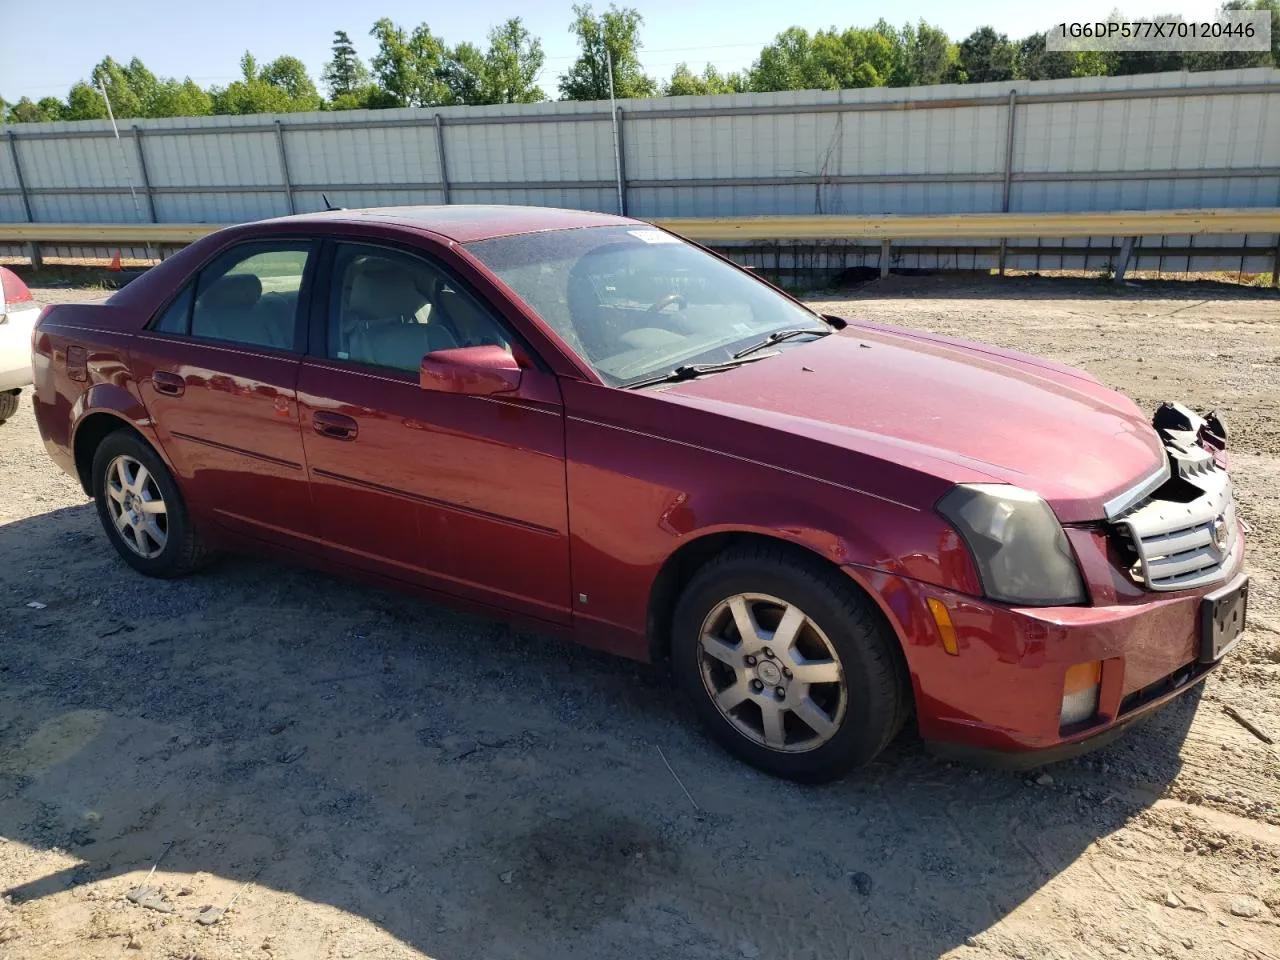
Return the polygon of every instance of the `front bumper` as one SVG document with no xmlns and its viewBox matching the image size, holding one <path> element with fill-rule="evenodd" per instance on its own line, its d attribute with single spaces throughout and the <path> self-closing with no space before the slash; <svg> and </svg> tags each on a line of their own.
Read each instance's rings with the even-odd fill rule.
<svg viewBox="0 0 1280 960">
<path fill-rule="evenodd" d="M 1225 580 L 1192 592 L 1144 594 L 1141 601 L 1084 607 L 1015 608 L 959 594 L 921 582 L 870 571 L 850 571 L 871 590 L 898 631 L 913 682 L 920 735 L 934 750 L 948 756 L 1026 768 L 1074 756 L 1110 742 L 1135 720 L 1192 689 L 1218 665 L 1200 663 L 1200 599 L 1240 576 L 1239 562 Z M 1064 683 L 1069 667 L 1101 660 L 1098 710 L 1092 719 L 1065 729 L 1060 723 Z M 926 602 L 931 598 L 943 601 L 954 623 L 957 654 L 948 654 Z"/>
</svg>

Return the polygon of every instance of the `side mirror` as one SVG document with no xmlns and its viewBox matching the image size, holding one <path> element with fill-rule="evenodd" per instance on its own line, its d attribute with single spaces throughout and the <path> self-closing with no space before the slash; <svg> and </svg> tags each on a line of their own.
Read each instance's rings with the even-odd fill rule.
<svg viewBox="0 0 1280 960">
<path fill-rule="evenodd" d="M 422 359 L 420 369 L 420 387 L 424 390 L 447 393 L 484 396 L 514 392 L 520 387 L 523 372 L 514 356 L 502 347 L 494 345 L 482 345 L 432 351 Z"/>
</svg>

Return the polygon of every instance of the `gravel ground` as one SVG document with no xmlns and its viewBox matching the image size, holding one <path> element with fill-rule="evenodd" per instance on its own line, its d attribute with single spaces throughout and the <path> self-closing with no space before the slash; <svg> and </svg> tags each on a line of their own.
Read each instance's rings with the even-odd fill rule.
<svg viewBox="0 0 1280 960">
<path fill-rule="evenodd" d="M 114 557 L 82 492 L 44 457 L 27 403 L 0 435 L 0 618 L 0 958 L 436 958 L 1077 957 L 1146 956 L 1280 960 L 1280 755 L 1222 713 L 1230 703 L 1280 741 L 1280 416 L 1280 299 L 1268 292 L 1146 285 L 1119 293 L 1072 281 L 972 282 L 893 278 L 821 303 L 824 309 L 1004 344 L 1084 366 L 1149 407 L 1168 397 L 1223 409 L 1232 427 L 1240 510 L 1251 525 L 1252 626 L 1242 646 L 1196 696 L 1185 698 L 1105 750 L 1030 777 L 936 762 L 907 734 L 863 774 L 827 788 L 805 788 L 772 780 L 728 759 L 703 739 L 663 673 L 409 599 L 251 558 L 229 558 L 200 576 L 176 583 L 145 581 Z M 38 299 L 86 299 L 95 292 L 36 290 Z"/>
</svg>

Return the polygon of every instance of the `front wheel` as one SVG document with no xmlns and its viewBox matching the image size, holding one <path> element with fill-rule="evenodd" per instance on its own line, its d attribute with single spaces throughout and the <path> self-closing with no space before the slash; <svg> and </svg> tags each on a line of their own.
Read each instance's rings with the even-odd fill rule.
<svg viewBox="0 0 1280 960">
<path fill-rule="evenodd" d="M 900 730 L 909 704 L 907 680 L 896 638 L 875 605 L 839 574 L 769 546 L 730 551 L 700 569 L 680 599 L 673 623 L 672 652 L 675 674 L 714 738 L 735 756 L 771 774 L 805 783 L 833 780 L 872 760 Z"/>
<path fill-rule="evenodd" d="M 174 578 L 186 575 L 206 563 L 210 555 L 197 536 L 176 483 L 162 460 L 148 444 L 130 431 L 121 430 L 107 435 L 95 452 L 92 469 L 92 488 L 100 520 L 111 542 L 123 559 L 140 572 L 153 577 Z"/>
</svg>

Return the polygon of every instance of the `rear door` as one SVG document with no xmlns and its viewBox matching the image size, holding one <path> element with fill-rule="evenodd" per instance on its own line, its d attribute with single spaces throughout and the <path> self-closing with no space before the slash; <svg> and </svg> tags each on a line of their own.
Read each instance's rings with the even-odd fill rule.
<svg viewBox="0 0 1280 960">
<path fill-rule="evenodd" d="M 142 396 L 167 455 L 180 477 L 192 510 L 237 533 L 292 545 L 313 539 L 312 515 L 299 426 L 296 385 L 305 336 L 309 277 L 317 244 L 305 239 L 241 242 L 222 252 L 200 271 L 133 342 L 133 367 Z"/>
<path fill-rule="evenodd" d="M 337 560 L 546 620 L 567 622 L 570 597 L 563 412 L 556 377 L 541 369 L 525 369 L 519 396 L 487 397 L 427 392 L 418 385 L 422 356 L 434 350 L 491 343 L 509 348 L 518 339 L 486 301 L 467 290 L 441 260 L 422 253 L 364 242 L 332 242 L 316 283 L 311 354 L 302 363 L 298 385 L 303 437 L 318 528 Z"/>
</svg>

